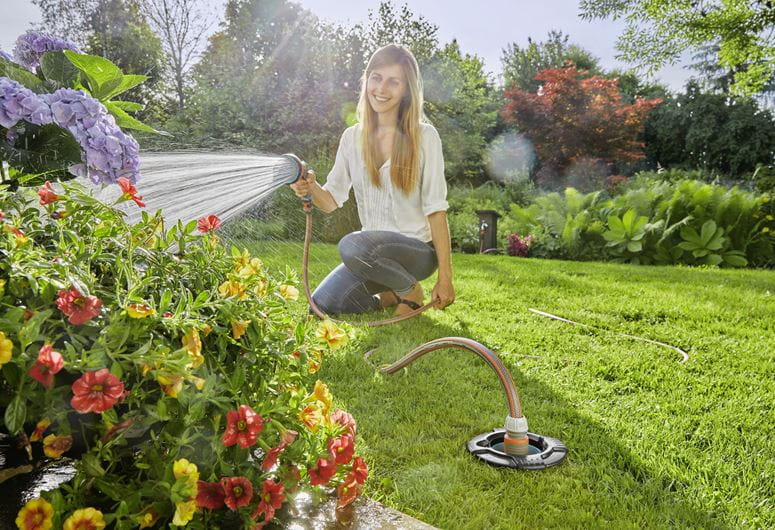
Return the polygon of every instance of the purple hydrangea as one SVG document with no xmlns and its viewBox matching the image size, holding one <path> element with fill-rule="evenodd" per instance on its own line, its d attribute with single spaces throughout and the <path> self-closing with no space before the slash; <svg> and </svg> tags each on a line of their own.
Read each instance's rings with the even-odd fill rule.
<svg viewBox="0 0 775 530">
<path fill-rule="evenodd" d="M 4 59 L 11 62 L 15 62 L 12 56 L 6 52 L 0 49 L 0 58 Z"/>
<path fill-rule="evenodd" d="M 124 133 L 116 124 L 114 119 L 100 102 L 81 91 L 63 88 L 51 94 L 38 95 L 14 81 L 0 76 L 0 125 L 8 129 L 23 121 L 38 125 L 55 124 L 69 131 L 80 145 L 82 152 L 82 163 L 73 165 L 68 169 L 76 176 L 87 176 L 95 183 L 116 183 L 119 177 L 124 177 L 134 184 L 139 176 L 139 146 L 133 137 Z"/>
<path fill-rule="evenodd" d="M 18 37 L 16 43 L 14 50 L 14 55 L 17 62 L 32 71 L 36 70 L 40 62 L 41 57 L 45 52 L 67 50 L 71 50 L 78 53 L 82 53 L 80 49 L 73 43 L 41 32 L 32 31 L 28 31 Z"/>
<path fill-rule="evenodd" d="M 41 97 L 17 82 L 5 77 L 0 77 L 0 125 L 7 128 L 12 127 L 22 120 L 33 124 L 40 125 L 51 123 L 52 116 L 50 107 Z"/>
</svg>

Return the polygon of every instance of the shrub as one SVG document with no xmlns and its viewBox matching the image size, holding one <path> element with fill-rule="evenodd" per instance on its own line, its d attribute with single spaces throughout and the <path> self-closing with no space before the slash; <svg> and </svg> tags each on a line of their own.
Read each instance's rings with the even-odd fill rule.
<svg viewBox="0 0 775 530">
<path fill-rule="evenodd" d="M 75 457 L 76 473 L 70 485 L 61 486 L 24 507 L 25 513 L 49 507 L 54 528 L 87 513 L 123 529 L 143 524 L 182 525 L 192 518 L 199 527 L 215 525 L 229 513 L 247 525 L 255 518 L 269 521 L 288 493 L 302 484 L 331 485 L 346 482 L 356 494 L 365 478 L 365 463 L 352 457 L 354 422 L 346 412 L 332 410 L 332 396 L 321 381 L 311 390 L 311 378 L 327 352 L 344 344 L 348 332 L 328 321 L 320 323 L 293 317 L 285 304 L 299 295 L 292 272 L 274 275 L 264 269 L 259 259 L 233 247 L 228 253 L 212 232 L 218 219 L 198 224 L 204 235 L 195 234 L 196 222 L 164 229 L 158 214 L 129 227 L 117 210 L 94 199 L 78 185 L 64 184 L 64 192 L 48 185 L 37 192 L 0 190 L 0 406 L 4 412 L 1 427 L 28 445 L 42 445 L 48 458 Z"/>
</svg>

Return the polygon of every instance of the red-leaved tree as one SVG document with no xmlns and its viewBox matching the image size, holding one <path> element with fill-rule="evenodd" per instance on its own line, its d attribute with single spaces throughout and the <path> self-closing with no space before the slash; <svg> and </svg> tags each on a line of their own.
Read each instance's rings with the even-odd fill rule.
<svg viewBox="0 0 775 530">
<path fill-rule="evenodd" d="M 502 110 L 503 119 L 514 126 L 532 141 L 541 164 L 535 178 L 541 183 L 552 186 L 563 184 L 577 172 L 584 179 L 592 180 L 590 173 L 599 173 L 593 178 L 602 179 L 609 175 L 613 165 L 631 163 L 643 157 L 643 144 L 639 139 L 643 131 L 645 118 L 654 107 L 661 103 L 660 99 L 636 99 L 635 103 L 627 105 L 622 101 L 618 88 L 618 81 L 595 76 L 583 78 L 587 73 L 569 63 L 566 67 L 539 71 L 535 79 L 544 83 L 535 94 L 514 88 L 505 91 L 506 103 Z"/>
</svg>

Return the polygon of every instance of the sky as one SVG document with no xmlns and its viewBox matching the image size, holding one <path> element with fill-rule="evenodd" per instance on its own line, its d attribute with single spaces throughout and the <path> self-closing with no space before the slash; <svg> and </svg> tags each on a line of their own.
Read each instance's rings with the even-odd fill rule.
<svg viewBox="0 0 775 530">
<path fill-rule="evenodd" d="M 604 69 L 627 68 L 627 64 L 616 60 L 615 41 L 624 28 L 622 22 L 606 20 L 585 21 L 579 17 L 578 0 L 478 0 L 474 1 L 448 0 L 407 0 L 406 3 L 415 16 L 421 15 L 439 28 L 439 37 L 442 45 L 456 38 L 463 52 L 477 55 L 484 60 L 485 70 L 499 76 L 501 69 L 500 62 L 501 52 L 511 42 L 525 48 L 528 36 L 539 41 L 544 40 L 550 30 L 558 30 L 570 36 L 570 41 L 581 46 L 597 57 Z M 16 37 L 41 19 L 39 9 L 29 0 L 0 0 L 3 15 L 0 19 L 0 48 L 11 53 Z M 376 10 L 380 0 L 296 0 L 304 7 L 323 19 L 350 25 L 367 20 L 369 10 Z M 679 65 L 663 67 L 654 77 L 676 91 L 680 91 L 692 72 Z M 205 4 L 223 4 L 222 0 L 200 0 Z M 398 7 L 404 2 L 394 1 Z"/>
</svg>

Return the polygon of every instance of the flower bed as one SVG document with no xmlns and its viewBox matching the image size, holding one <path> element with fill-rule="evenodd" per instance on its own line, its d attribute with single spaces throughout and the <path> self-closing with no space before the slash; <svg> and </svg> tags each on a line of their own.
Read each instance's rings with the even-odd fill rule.
<svg viewBox="0 0 775 530">
<path fill-rule="evenodd" d="M 119 528 L 181 526 L 210 527 L 228 515 L 262 527 L 300 485 L 337 487 L 340 505 L 357 497 L 368 473 L 364 461 L 355 455 L 355 422 L 347 412 L 332 409 L 332 396 L 323 382 L 312 380 L 327 351 L 345 344 L 349 332 L 330 322 L 296 321 L 285 308 L 288 300 L 299 296 L 292 273 L 271 275 L 258 259 L 236 248 L 227 251 L 215 236 L 216 218 L 194 223 L 164 229 L 160 217 L 145 214 L 142 222 L 129 227 L 117 210 L 96 200 L 77 184 L 65 184 L 63 192 L 47 184 L 38 190 L 0 191 L 0 406 L 4 411 L 1 427 L 50 458 L 74 457 L 77 473 L 70 482 L 31 501 L 19 511 L 17 522 L 23 528 L 35 528 L 35 520 L 50 521 L 54 527 L 76 527 L 79 521 Z M 126 180 L 120 200 L 142 200 Z"/>
</svg>

